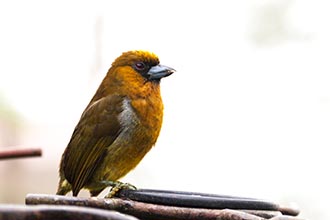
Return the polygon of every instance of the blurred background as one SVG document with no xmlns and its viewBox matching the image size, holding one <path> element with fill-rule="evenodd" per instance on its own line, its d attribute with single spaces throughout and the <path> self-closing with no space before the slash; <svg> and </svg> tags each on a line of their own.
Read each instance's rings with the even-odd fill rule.
<svg viewBox="0 0 330 220">
<path fill-rule="evenodd" d="M 58 166 L 61 155 L 82 113 L 114 59 L 124 51 L 139 49 L 150 50 L 159 56 L 162 64 L 174 67 L 178 72 L 162 81 L 162 92 L 165 109 L 164 123 L 157 144 L 138 167 L 122 180 L 143 188 L 171 189 L 224 194 L 261 198 L 301 208 L 301 217 L 317 220 L 330 218 L 327 212 L 330 193 L 329 167 L 330 163 L 328 149 L 330 145 L 330 77 L 329 54 L 330 48 L 329 3 L 325 1 L 283 0 L 183 1 L 54 1 L 0 1 L 0 151 L 14 147 L 41 147 L 44 155 L 40 158 L 0 161 L 0 203 L 23 203 L 26 193 L 55 193 L 58 181 Z"/>
</svg>

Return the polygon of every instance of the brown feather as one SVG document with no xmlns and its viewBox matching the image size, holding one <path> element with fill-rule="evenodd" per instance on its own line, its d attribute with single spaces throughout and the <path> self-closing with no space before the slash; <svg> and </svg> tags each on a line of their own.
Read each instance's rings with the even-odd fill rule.
<svg viewBox="0 0 330 220">
<path fill-rule="evenodd" d="M 105 155 L 107 149 L 113 142 L 120 132 L 121 128 L 117 116 L 122 111 L 120 103 L 122 102 L 122 97 L 113 95 L 114 96 L 108 96 L 99 100 L 88 107 L 84 112 L 74 132 L 65 152 L 63 167 L 65 178 L 71 183 L 72 187 L 73 195 L 77 195 L 81 189 L 91 177 L 98 165 Z"/>
</svg>

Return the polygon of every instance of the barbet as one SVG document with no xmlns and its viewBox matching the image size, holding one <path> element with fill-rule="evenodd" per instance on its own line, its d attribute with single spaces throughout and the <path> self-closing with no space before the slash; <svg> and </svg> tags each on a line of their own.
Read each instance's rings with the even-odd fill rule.
<svg viewBox="0 0 330 220">
<path fill-rule="evenodd" d="M 137 165 L 156 142 L 160 132 L 163 116 L 163 104 L 160 92 L 160 82 L 162 78 L 170 75 L 176 70 L 166 66 L 160 65 L 158 57 L 154 54 L 146 51 L 130 51 L 124 53 L 115 60 L 92 99 L 84 111 L 62 156 L 59 170 L 60 178 L 57 194 L 64 195 L 71 191 L 73 196 L 77 196 L 81 189 L 85 188 L 90 191 L 91 196 L 96 196 L 108 186 L 116 187 L 121 184 L 118 180 L 132 170 Z"/>
</svg>

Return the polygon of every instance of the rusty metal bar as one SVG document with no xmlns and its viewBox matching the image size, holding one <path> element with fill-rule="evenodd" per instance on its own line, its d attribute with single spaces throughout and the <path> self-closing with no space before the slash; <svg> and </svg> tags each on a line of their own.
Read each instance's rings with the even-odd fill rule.
<svg viewBox="0 0 330 220">
<path fill-rule="evenodd" d="M 98 209 L 86 207 L 68 206 L 52 206 L 46 205 L 34 206 L 12 205 L 0 205 L 0 219 L 20 220 L 22 219 L 45 220 L 55 219 L 68 220 L 78 220 L 76 219 L 92 220 L 139 220 L 134 217 L 119 213 L 119 212 Z"/>
<path fill-rule="evenodd" d="M 38 157 L 42 155 L 42 150 L 39 148 L 28 148 L 24 149 L 18 149 L 4 150 L 0 151 L 0 160 L 9 159 L 13 159 L 31 157 Z"/>
<path fill-rule="evenodd" d="M 298 220 L 299 218 L 284 215 L 280 212 L 261 210 L 243 210 L 221 209 L 193 208 L 153 204 L 123 199 L 119 198 L 103 199 L 94 197 L 90 198 L 86 198 L 63 196 L 39 194 L 28 194 L 26 197 L 26 205 L 38 205 L 42 204 L 53 205 L 84 206 L 109 210 L 115 210 L 127 214 L 132 215 L 140 219 L 147 220 L 202 220 L 211 220 L 215 219 L 220 220 L 255 220 L 274 219 L 283 220 L 287 219 L 294 220 Z"/>
</svg>

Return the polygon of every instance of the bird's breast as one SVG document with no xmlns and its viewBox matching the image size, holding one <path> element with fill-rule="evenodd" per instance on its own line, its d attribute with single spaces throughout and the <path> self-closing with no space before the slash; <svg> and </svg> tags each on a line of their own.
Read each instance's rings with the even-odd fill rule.
<svg viewBox="0 0 330 220">
<path fill-rule="evenodd" d="M 149 99 L 153 97 L 146 98 L 141 98 L 132 100 L 125 98 L 122 103 L 122 111 L 119 115 L 118 120 L 123 130 L 122 131 L 129 140 L 134 140 L 138 143 L 142 141 L 145 141 L 152 145 L 155 143 L 160 131 L 163 115 L 163 105 L 161 100 L 157 100 Z"/>
<path fill-rule="evenodd" d="M 162 112 L 155 112 L 155 106 L 148 100 L 142 100 L 138 101 L 139 108 L 135 105 L 137 100 L 134 101 L 127 98 L 124 98 L 122 104 L 122 112 L 119 114 L 118 119 L 122 130 L 114 142 L 108 149 L 103 162 L 99 168 L 99 170 L 104 170 L 104 172 L 98 174 L 93 178 L 100 180 L 116 180 L 123 176 L 138 164 L 155 143 L 159 134 L 162 120 Z M 162 110 L 162 105 L 160 109 Z"/>
</svg>

